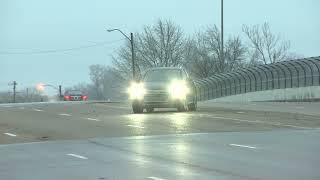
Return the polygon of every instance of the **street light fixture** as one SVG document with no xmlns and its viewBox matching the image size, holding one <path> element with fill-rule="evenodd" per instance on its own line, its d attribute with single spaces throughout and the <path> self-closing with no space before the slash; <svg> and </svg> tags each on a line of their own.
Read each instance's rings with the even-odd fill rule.
<svg viewBox="0 0 320 180">
<path fill-rule="evenodd" d="M 61 85 L 57 86 L 52 85 L 50 84 L 46 84 L 40 83 L 36 85 L 36 89 L 39 91 L 43 91 L 44 89 L 44 87 L 51 87 L 56 90 L 58 90 L 59 94 L 59 98 L 63 97 L 62 96 L 62 86 Z"/>
<path fill-rule="evenodd" d="M 133 37 L 133 33 L 130 33 L 130 37 L 129 37 L 119 29 L 109 29 L 106 31 L 110 32 L 117 31 L 121 33 L 126 39 L 128 39 L 131 45 L 131 54 L 132 58 L 131 56 L 132 60 L 132 72 L 133 80 L 136 80 L 135 71 L 135 66 L 134 51 L 134 46 Z"/>
</svg>

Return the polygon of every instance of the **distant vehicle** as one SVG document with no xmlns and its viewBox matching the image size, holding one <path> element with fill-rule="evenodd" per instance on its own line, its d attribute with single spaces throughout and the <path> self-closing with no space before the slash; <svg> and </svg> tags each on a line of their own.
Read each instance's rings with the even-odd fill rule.
<svg viewBox="0 0 320 180">
<path fill-rule="evenodd" d="M 132 82 L 132 83 L 128 90 L 129 97 L 132 101 L 132 108 L 134 113 L 142 113 L 145 108 L 147 112 L 153 112 L 155 108 L 177 108 L 178 111 L 195 111 L 197 107 L 196 89 L 193 81 L 188 75 L 185 70 L 181 68 L 167 67 L 162 67 L 160 68 L 154 68 L 147 70 L 142 79 L 138 82 Z"/>
<path fill-rule="evenodd" d="M 66 91 L 64 95 L 64 101 L 86 101 L 88 98 L 89 97 L 82 92 L 83 91 L 75 90 L 69 90 L 71 91 Z"/>
</svg>

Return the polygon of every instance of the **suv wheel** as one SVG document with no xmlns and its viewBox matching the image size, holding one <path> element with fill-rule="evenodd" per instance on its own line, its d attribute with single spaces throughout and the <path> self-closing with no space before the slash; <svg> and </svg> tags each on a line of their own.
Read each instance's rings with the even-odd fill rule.
<svg viewBox="0 0 320 180">
<path fill-rule="evenodd" d="M 180 112 L 184 112 L 188 110 L 188 106 L 186 101 L 185 101 L 181 103 L 180 103 L 177 108 L 178 111 Z"/>
<path fill-rule="evenodd" d="M 143 107 L 141 105 L 137 104 L 134 104 L 132 105 L 133 113 L 137 114 L 138 113 L 143 113 Z"/>
<path fill-rule="evenodd" d="M 193 101 L 193 102 L 188 105 L 188 110 L 191 111 L 196 111 L 197 109 L 197 101 L 195 97 Z"/>
<path fill-rule="evenodd" d="M 146 110 L 149 114 L 150 113 L 154 112 L 154 108 L 150 107 L 147 107 Z"/>
</svg>

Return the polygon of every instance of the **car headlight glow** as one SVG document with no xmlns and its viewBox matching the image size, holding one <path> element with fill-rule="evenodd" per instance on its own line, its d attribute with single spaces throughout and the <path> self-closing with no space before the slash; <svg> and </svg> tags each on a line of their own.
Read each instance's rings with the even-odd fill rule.
<svg viewBox="0 0 320 180">
<path fill-rule="evenodd" d="M 176 99 L 182 100 L 186 99 L 186 95 L 189 94 L 190 91 L 187 85 L 186 81 L 182 80 L 173 80 L 169 86 L 168 89 L 169 93 L 171 97 L 171 98 Z"/>
<path fill-rule="evenodd" d="M 137 99 L 137 100 L 141 100 L 143 99 L 146 92 L 145 87 L 144 89 L 144 85 L 145 84 L 141 83 L 132 82 L 129 88 L 128 89 L 129 98 L 132 100 Z"/>
</svg>

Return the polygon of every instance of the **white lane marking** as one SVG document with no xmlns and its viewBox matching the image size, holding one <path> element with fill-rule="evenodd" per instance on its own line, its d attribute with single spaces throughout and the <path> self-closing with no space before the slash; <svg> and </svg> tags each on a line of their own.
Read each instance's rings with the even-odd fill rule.
<svg viewBox="0 0 320 180">
<path fill-rule="evenodd" d="M 238 144 L 228 144 L 231 146 L 241 147 L 253 149 L 257 149 L 257 147 L 244 145 Z"/>
<path fill-rule="evenodd" d="M 101 121 L 99 119 L 91 118 L 87 118 L 87 120 L 94 121 Z"/>
<path fill-rule="evenodd" d="M 66 155 L 70 156 L 82 159 L 88 159 L 88 158 L 80 155 L 74 154 L 68 154 Z"/>
<path fill-rule="evenodd" d="M 279 126 L 291 127 L 301 129 L 315 129 L 315 128 L 299 126 L 292 125 L 288 124 L 284 124 L 276 122 L 269 122 L 257 120 L 248 120 L 233 118 L 224 117 L 218 116 L 214 116 L 206 114 L 200 114 L 203 116 L 216 119 L 223 119 L 236 121 L 245 122 L 253 123 L 266 124 L 270 125 Z"/>
<path fill-rule="evenodd" d="M 70 114 L 62 113 L 58 115 L 62 116 L 72 116 Z"/>
<path fill-rule="evenodd" d="M 33 108 L 33 110 L 38 112 L 42 112 L 44 110 Z"/>
<path fill-rule="evenodd" d="M 10 133 L 4 133 L 4 134 L 12 137 L 16 137 L 17 135 Z"/>
<path fill-rule="evenodd" d="M 1 107 L 8 108 L 12 108 L 14 106 L 3 106 Z"/>
<path fill-rule="evenodd" d="M 239 114 L 243 114 L 245 112 L 238 111 L 240 112 L 236 112 Z"/>
<path fill-rule="evenodd" d="M 132 125 L 128 125 L 126 126 L 133 127 L 143 129 L 145 127 L 142 126 Z"/>
<path fill-rule="evenodd" d="M 121 109 L 130 109 L 130 107 L 119 106 L 107 105 L 103 105 L 110 108 Z"/>
<path fill-rule="evenodd" d="M 164 179 L 152 176 L 148 177 L 146 177 L 146 179 L 157 180 L 166 180 Z"/>
<path fill-rule="evenodd" d="M 24 109 L 26 108 L 24 107 L 19 107 L 19 109 L 23 110 Z"/>
</svg>

